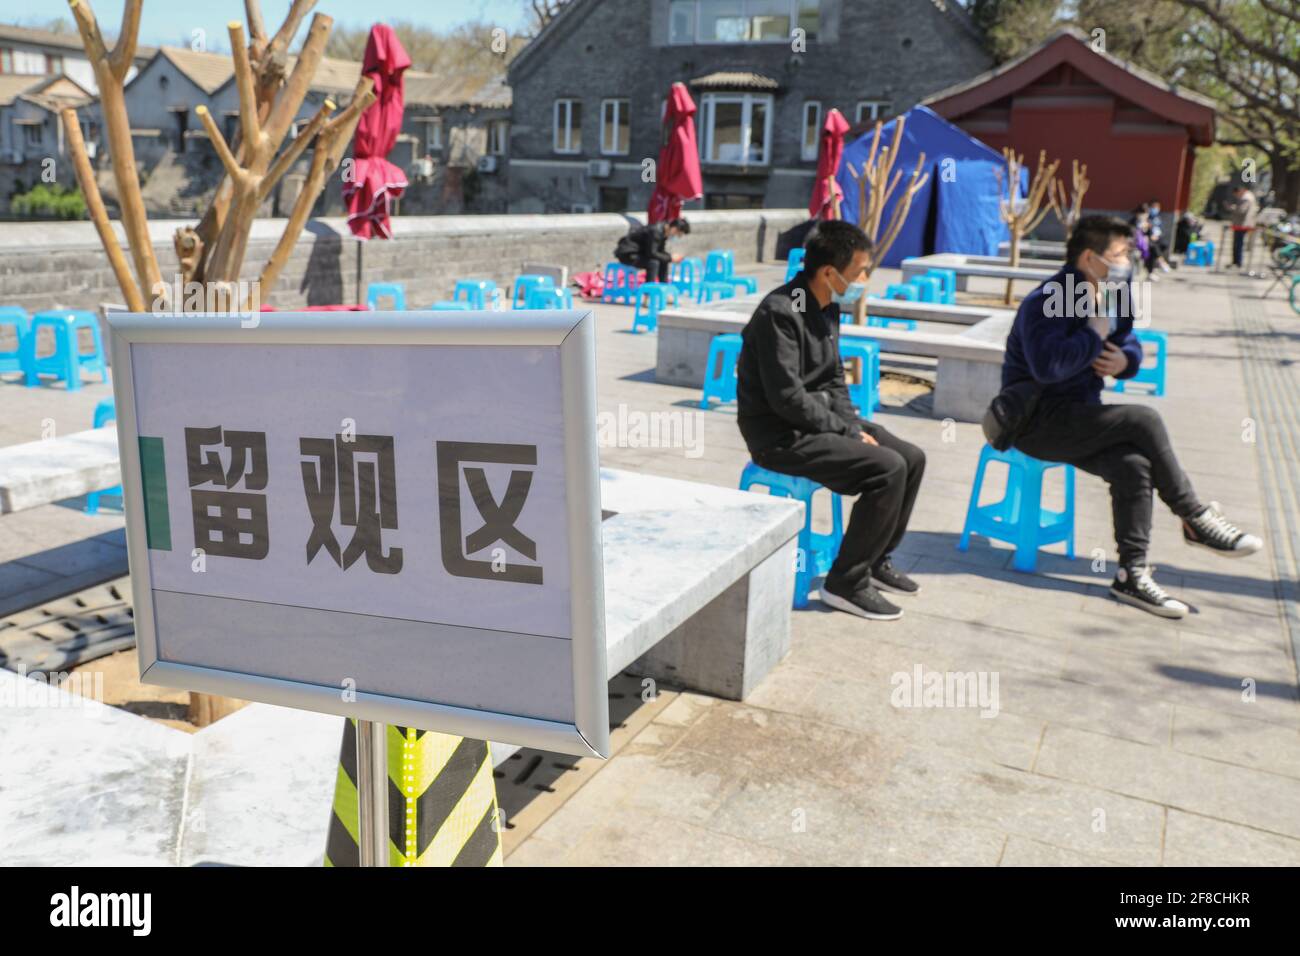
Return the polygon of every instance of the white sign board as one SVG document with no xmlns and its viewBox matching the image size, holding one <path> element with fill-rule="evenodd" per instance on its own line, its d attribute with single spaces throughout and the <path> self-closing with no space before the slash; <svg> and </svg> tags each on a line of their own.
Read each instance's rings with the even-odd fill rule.
<svg viewBox="0 0 1300 956">
<path fill-rule="evenodd" d="M 608 753 L 608 731 L 592 319 L 590 312 L 402 313 L 270 313 L 254 328 L 243 328 L 237 316 L 111 316 L 114 382 L 142 681 L 575 754 Z"/>
</svg>

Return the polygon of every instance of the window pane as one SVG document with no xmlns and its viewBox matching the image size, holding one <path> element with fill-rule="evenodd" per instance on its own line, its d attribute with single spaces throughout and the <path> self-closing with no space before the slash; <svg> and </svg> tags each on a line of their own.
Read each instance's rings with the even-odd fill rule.
<svg viewBox="0 0 1300 956">
<path fill-rule="evenodd" d="M 777 40 L 788 38 L 791 32 L 790 15 L 791 6 L 789 0 L 748 0 L 747 9 L 750 26 L 749 40 Z"/>
<path fill-rule="evenodd" d="M 743 146 L 742 132 L 743 104 L 738 102 L 715 102 L 713 106 L 712 155 L 708 158 L 716 162 L 739 164 L 743 158 L 742 150 Z"/>
<path fill-rule="evenodd" d="M 625 154 L 630 151 L 630 101 L 620 101 L 616 134 L 615 148 L 618 153 Z"/>
<path fill-rule="evenodd" d="M 752 101 L 750 147 L 748 159 L 750 163 L 762 164 L 766 162 L 766 132 L 767 100 L 756 99 Z"/>
<path fill-rule="evenodd" d="M 673 0 L 670 7 L 670 43 L 691 43 L 695 41 L 695 28 L 696 6 L 695 0 Z"/>
<path fill-rule="evenodd" d="M 804 30 L 808 39 L 816 39 L 820 26 L 820 0 L 798 0 L 797 7 L 798 27 Z"/>
<path fill-rule="evenodd" d="M 580 152 L 582 148 L 582 103 L 577 100 L 570 100 L 570 125 L 568 150 L 574 152 Z"/>
<path fill-rule="evenodd" d="M 815 157 L 818 151 L 821 120 L 820 113 L 820 103 L 807 103 L 804 110 L 803 152 L 805 157 Z"/>
<path fill-rule="evenodd" d="M 701 40 L 708 42 L 743 42 L 746 38 L 746 22 L 742 0 L 700 0 Z"/>
</svg>

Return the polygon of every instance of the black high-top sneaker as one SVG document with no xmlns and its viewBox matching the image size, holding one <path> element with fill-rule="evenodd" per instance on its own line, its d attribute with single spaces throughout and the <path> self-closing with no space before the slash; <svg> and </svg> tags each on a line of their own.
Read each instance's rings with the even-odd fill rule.
<svg viewBox="0 0 1300 956">
<path fill-rule="evenodd" d="M 1212 502 L 1199 515 L 1182 519 L 1184 540 L 1187 544 L 1207 549 L 1225 557 L 1242 557 L 1259 551 L 1263 543 L 1259 537 L 1243 532 L 1224 518 L 1217 502 Z"/>
<path fill-rule="evenodd" d="M 1111 595 L 1120 601 L 1164 618 L 1177 619 L 1184 617 L 1190 611 L 1187 605 L 1169 596 L 1152 578 L 1155 567 L 1147 565 L 1119 566 L 1110 589 Z"/>
</svg>

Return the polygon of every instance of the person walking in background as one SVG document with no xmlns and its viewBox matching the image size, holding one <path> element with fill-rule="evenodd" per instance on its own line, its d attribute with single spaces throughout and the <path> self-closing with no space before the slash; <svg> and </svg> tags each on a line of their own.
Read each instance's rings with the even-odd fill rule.
<svg viewBox="0 0 1300 956">
<path fill-rule="evenodd" d="M 737 368 L 738 425 L 755 464 L 770 470 L 811 479 L 838 494 L 857 495 L 838 555 L 821 588 L 821 600 L 831 607 L 871 620 L 887 621 L 899 619 L 903 612 L 880 592 L 915 596 L 919 585 L 892 565 L 891 555 L 904 536 L 925 469 L 925 452 L 876 424 L 862 420 L 850 400 L 839 351 L 840 311 L 863 295 L 872 241 L 854 224 L 838 220 L 821 221 L 806 239 L 803 272 L 765 297 L 743 331 L 743 344 Z"/>
<path fill-rule="evenodd" d="M 1255 227 L 1259 208 L 1258 201 L 1252 191 L 1243 185 L 1238 185 L 1234 190 L 1234 201 L 1229 208 L 1231 228 L 1233 235 L 1233 248 L 1232 267 L 1242 268 L 1244 257 L 1245 245 L 1248 237 Z"/>
<path fill-rule="evenodd" d="M 1259 551 L 1262 541 L 1227 522 L 1216 503 L 1203 504 L 1179 464 L 1160 414 L 1150 406 L 1131 404 L 1106 405 L 1100 399 L 1105 377 L 1132 378 L 1142 362 L 1142 349 L 1133 332 L 1129 223 L 1106 215 L 1081 218 L 1067 242 L 1067 267 L 1022 300 L 1007 341 L 1002 378 L 1003 389 L 1031 381 L 1037 389 L 1037 405 L 1012 444 L 1022 452 L 1040 460 L 1066 463 L 1101 477 L 1109 484 L 1119 564 L 1109 593 L 1118 600 L 1167 619 L 1186 616 L 1189 606 L 1171 597 L 1155 582 L 1147 556 L 1152 521 L 1153 489 L 1181 521 L 1184 542 L 1225 557 L 1242 557 Z"/>
<path fill-rule="evenodd" d="M 648 225 L 634 225 L 618 243 L 614 253 L 616 260 L 623 264 L 646 270 L 647 282 L 664 282 L 668 280 L 671 264 L 681 258 L 667 251 L 668 242 L 690 234 L 690 224 L 684 217 L 667 222 L 661 222 Z"/>
</svg>

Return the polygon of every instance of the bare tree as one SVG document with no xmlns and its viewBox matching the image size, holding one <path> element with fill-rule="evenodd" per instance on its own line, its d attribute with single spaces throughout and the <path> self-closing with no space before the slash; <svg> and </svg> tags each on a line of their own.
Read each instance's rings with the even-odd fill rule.
<svg viewBox="0 0 1300 956">
<path fill-rule="evenodd" d="M 572 0 L 528 0 L 535 26 L 535 32 L 539 32 L 555 19 Z"/>
</svg>

